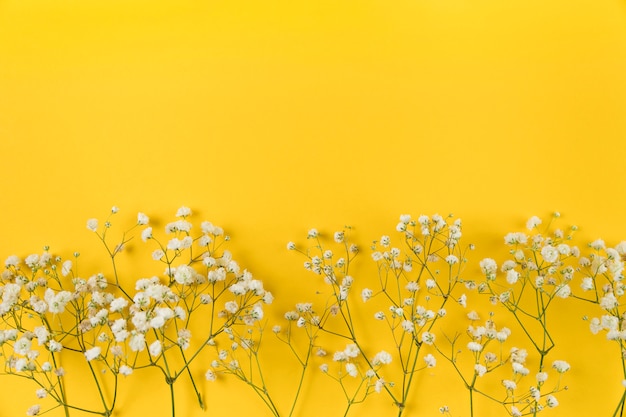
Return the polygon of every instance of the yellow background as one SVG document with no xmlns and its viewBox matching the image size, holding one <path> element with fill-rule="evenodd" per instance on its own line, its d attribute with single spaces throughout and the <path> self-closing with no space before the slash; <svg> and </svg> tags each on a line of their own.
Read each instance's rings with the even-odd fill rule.
<svg viewBox="0 0 626 417">
<path fill-rule="evenodd" d="M 356 227 L 355 239 L 364 246 L 383 233 L 391 233 L 400 213 L 452 213 L 463 218 L 467 240 L 475 242 L 481 255 L 501 246 L 503 234 L 522 227 L 527 217 L 561 211 L 567 224 L 579 223 L 583 235 L 615 243 L 624 238 L 626 103 L 626 4 L 619 0 L 361 0 L 231 1 L 47 0 L 0 0 L 0 153 L 3 162 L 0 183 L 0 257 L 38 252 L 45 243 L 58 251 L 89 250 L 93 238 L 84 227 L 87 217 L 105 217 L 111 205 L 117 204 L 131 224 L 137 211 L 166 219 L 182 204 L 225 228 L 233 238 L 232 251 L 279 297 L 288 300 L 307 276 L 301 269 L 301 260 L 284 253 L 286 241 L 302 239 L 311 226 L 331 232 L 347 223 Z M 610 415 L 620 392 L 602 398 L 606 368 L 597 374 L 574 374 L 569 397 L 563 397 L 558 415 Z M 35 396 L 26 390 L 10 407 L 15 394 L 6 378 L 0 381 L 3 415 L 21 415 Z M 146 404 L 125 396 L 120 407 L 131 415 L 148 413 Z M 573 335 L 569 347 L 592 354 L 602 340 L 579 347 Z M 238 406 L 232 415 L 243 415 L 239 401 L 248 394 L 223 391 Z M 190 403 L 188 415 L 203 415 Z"/>
</svg>

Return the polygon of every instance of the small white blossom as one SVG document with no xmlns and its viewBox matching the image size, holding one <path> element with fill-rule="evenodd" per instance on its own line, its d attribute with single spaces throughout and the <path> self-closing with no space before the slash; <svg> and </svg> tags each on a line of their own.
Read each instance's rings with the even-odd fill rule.
<svg viewBox="0 0 626 417">
<path fill-rule="evenodd" d="M 26 415 L 29 416 L 34 416 L 39 414 L 40 410 L 40 405 L 37 404 L 32 406 L 26 411 Z"/>
<path fill-rule="evenodd" d="M 483 347 L 483 345 L 477 342 L 473 342 L 473 341 L 468 343 L 467 347 L 470 351 L 474 352 L 478 352 L 482 351 Z"/>
<path fill-rule="evenodd" d="M 559 258 L 559 251 L 554 247 L 550 245 L 545 245 L 541 250 L 541 254 L 544 260 L 549 263 L 553 263 L 557 261 Z"/>
<path fill-rule="evenodd" d="M 133 370 L 132 368 L 126 365 L 123 365 L 119 367 L 119 372 L 121 375 L 128 376 L 132 374 Z"/>
<path fill-rule="evenodd" d="M 98 345 L 84 352 L 84 355 L 88 362 L 99 357 L 101 353 L 101 349 Z"/>
<path fill-rule="evenodd" d="M 566 361 L 560 360 L 558 360 L 553 362 L 552 366 L 556 371 L 560 373 L 564 373 L 568 371 L 570 369 L 570 365 Z"/>
<path fill-rule="evenodd" d="M 557 407 L 559 404 L 559 403 L 556 398 L 552 395 L 548 395 L 546 398 L 546 405 L 551 408 Z"/>
<path fill-rule="evenodd" d="M 432 345 L 435 341 L 435 336 L 434 334 L 427 331 L 426 331 L 421 334 L 421 338 L 422 342 L 428 344 L 428 345 Z"/>
<path fill-rule="evenodd" d="M 149 217 L 145 214 L 141 212 L 139 212 L 137 216 L 137 224 L 140 225 L 146 225 L 149 221 Z"/>
<path fill-rule="evenodd" d="M 372 364 L 376 366 L 377 365 L 382 365 L 391 363 L 392 359 L 392 355 L 387 352 L 383 350 L 383 351 L 380 352 L 376 354 L 372 361 Z"/>
<path fill-rule="evenodd" d="M 150 354 L 152 357 L 156 357 L 160 355 L 162 350 L 162 345 L 160 340 L 157 340 L 150 344 L 148 349 Z"/>
<path fill-rule="evenodd" d="M 527 221 L 526 226 L 528 230 L 531 230 L 535 228 L 542 223 L 542 221 L 539 217 L 535 216 L 533 216 Z"/>
<path fill-rule="evenodd" d="M 346 363 L 345 368 L 346 368 L 346 372 L 352 377 L 356 377 L 358 375 L 358 371 L 356 365 L 352 363 Z"/>
<path fill-rule="evenodd" d="M 95 232 L 97 231 L 98 225 L 98 220 L 93 218 L 88 220 L 86 226 L 90 231 Z"/>
<path fill-rule="evenodd" d="M 436 366 L 436 359 L 432 354 L 428 354 L 424 357 L 424 361 L 426 362 L 427 367 L 431 368 Z"/>
</svg>

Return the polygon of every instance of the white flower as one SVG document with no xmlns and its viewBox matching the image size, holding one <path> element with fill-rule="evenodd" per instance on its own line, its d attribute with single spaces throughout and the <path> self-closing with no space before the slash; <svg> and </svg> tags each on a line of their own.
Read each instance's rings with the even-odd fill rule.
<svg viewBox="0 0 626 417">
<path fill-rule="evenodd" d="M 37 404 L 32 406 L 26 411 L 26 415 L 29 416 L 34 416 L 39 414 L 40 410 L 40 405 Z"/>
<path fill-rule="evenodd" d="M 552 395 L 548 395 L 546 398 L 546 405 L 551 408 L 557 407 L 559 404 L 559 403 L 556 398 Z"/>
<path fill-rule="evenodd" d="M 524 367 L 522 363 L 514 362 L 512 365 L 513 371 L 514 373 L 519 374 L 524 376 L 529 374 L 530 372 L 530 370 L 528 368 Z"/>
<path fill-rule="evenodd" d="M 528 230 L 531 230 L 535 228 L 542 223 L 542 221 L 539 217 L 535 216 L 533 216 L 527 221 L 526 226 Z"/>
<path fill-rule="evenodd" d="M 14 352 L 20 355 L 25 355 L 30 351 L 31 347 L 31 342 L 28 338 L 22 337 L 15 342 L 13 346 Z"/>
<path fill-rule="evenodd" d="M 296 248 L 296 247 L 295 243 L 290 241 L 290 242 L 287 243 L 287 249 L 290 250 L 295 250 Z"/>
<path fill-rule="evenodd" d="M 111 302 L 109 306 L 111 312 L 119 312 L 125 308 L 129 303 L 127 299 L 120 297 L 115 299 Z"/>
<path fill-rule="evenodd" d="M 483 347 L 483 345 L 477 342 L 476 342 L 473 341 L 468 343 L 467 347 L 470 351 L 474 352 L 478 352 L 482 351 Z"/>
<path fill-rule="evenodd" d="M 229 313 L 234 314 L 238 311 L 239 307 L 236 301 L 229 301 L 225 303 L 225 308 Z"/>
<path fill-rule="evenodd" d="M 349 358 L 354 358 L 358 356 L 360 352 L 359 347 L 355 344 L 348 344 L 344 350 L 344 354 Z"/>
<path fill-rule="evenodd" d="M 447 262 L 450 266 L 451 265 L 458 263 L 459 261 L 458 257 L 457 257 L 454 255 L 449 255 L 445 257 L 446 264 Z"/>
<path fill-rule="evenodd" d="M 149 352 L 151 356 L 156 357 L 160 355 L 162 350 L 162 345 L 160 341 L 161 340 L 157 340 L 155 341 L 149 345 Z"/>
<path fill-rule="evenodd" d="M 362 290 L 361 294 L 363 302 L 367 302 L 372 296 L 373 295 L 373 291 L 370 289 L 366 288 Z"/>
<path fill-rule="evenodd" d="M 21 262 L 20 258 L 15 255 L 10 255 L 5 261 L 5 267 L 9 268 L 10 267 L 16 267 Z"/>
<path fill-rule="evenodd" d="M 458 302 L 461 306 L 465 308 L 466 306 L 467 298 L 466 294 L 463 294 L 459 297 Z"/>
<path fill-rule="evenodd" d="M 141 236 L 142 240 L 145 242 L 153 237 L 152 231 L 153 231 L 152 227 L 147 227 L 142 231 Z"/>
<path fill-rule="evenodd" d="M 428 354 L 424 357 L 424 361 L 426 362 L 427 367 L 431 368 L 436 366 L 436 359 L 432 354 Z"/>
<path fill-rule="evenodd" d="M 132 374 L 133 370 L 132 368 L 126 365 L 122 365 L 119 369 L 119 373 L 125 376 L 128 376 Z"/>
<path fill-rule="evenodd" d="M 358 375 L 358 371 L 356 365 L 352 363 L 346 363 L 345 368 L 346 368 L 346 372 L 352 377 L 356 377 Z"/>
<path fill-rule="evenodd" d="M 392 360 L 392 355 L 387 352 L 383 350 L 376 354 L 372 361 L 372 364 L 375 365 L 389 364 Z"/>
<path fill-rule="evenodd" d="M 568 298 L 571 294 L 571 289 L 569 285 L 567 284 L 561 284 L 557 289 L 555 295 L 561 298 Z"/>
<path fill-rule="evenodd" d="M 343 231 L 339 231 L 334 233 L 334 240 L 336 243 L 340 243 L 343 242 L 344 238 L 344 233 Z"/>
<path fill-rule="evenodd" d="M 62 349 L 62 345 L 61 343 L 54 340 L 50 340 L 48 343 L 48 347 L 50 351 L 51 352 L 55 353 L 56 352 L 60 352 Z"/>
<path fill-rule="evenodd" d="M 472 311 L 468 313 L 467 316 L 469 320 L 474 321 L 479 320 L 479 316 L 477 312 L 476 311 Z"/>
<path fill-rule="evenodd" d="M 605 242 L 601 239 L 597 239 L 589 244 L 590 247 L 596 250 L 599 250 L 605 248 Z"/>
<path fill-rule="evenodd" d="M 553 263 L 557 261 L 559 257 L 559 253 L 558 249 L 550 245 L 545 245 L 541 250 L 541 254 L 544 260 L 549 263 Z"/>
<path fill-rule="evenodd" d="M 606 310 L 610 310 L 615 308 L 618 306 L 618 302 L 614 294 L 612 293 L 608 293 L 603 297 L 601 298 L 600 303 L 600 307 Z"/>
<path fill-rule="evenodd" d="M 506 244 L 509 245 L 522 244 L 526 244 L 527 242 L 527 237 L 524 233 L 518 232 L 514 232 L 512 233 L 508 233 L 504 238 Z"/>
<path fill-rule="evenodd" d="M 317 229 L 313 228 L 308 231 L 307 238 L 315 238 L 319 236 Z"/>
<path fill-rule="evenodd" d="M 481 269 L 486 276 L 487 279 L 491 280 L 495 279 L 496 274 L 497 270 L 497 266 L 496 261 L 490 258 L 486 258 L 482 260 L 481 260 L 479 264 Z"/>
<path fill-rule="evenodd" d="M 403 320 L 401 324 L 402 327 L 404 331 L 408 333 L 412 333 L 414 330 L 414 325 L 412 321 L 408 320 Z"/>
<path fill-rule="evenodd" d="M 71 260 L 67 260 L 63 262 L 61 272 L 64 277 L 68 275 L 71 271 L 73 264 Z"/>
<path fill-rule="evenodd" d="M 435 341 L 435 336 L 434 334 L 427 331 L 426 331 L 421 334 L 421 338 L 422 342 L 428 344 L 428 345 L 432 345 Z"/>
<path fill-rule="evenodd" d="M 145 348 L 145 337 L 143 333 L 135 332 L 133 332 L 130 339 L 129 344 L 130 349 L 135 352 L 139 352 L 144 350 Z"/>
<path fill-rule="evenodd" d="M 508 380 L 503 380 L 502 383 L 508 391 L 509 390 L 515 390 L 517 386 L 515 382 L 516 381 Z"/>
<path fill-rule="evenodd" d="M 545 382 L 548 378 L 548 374 L 545 372 L 539 372 L 538 374 L 537 372 L 536 379 L 539 384 L 540 382 L 540 384 Z"/>
<path fill-rule="evenodd" d="M 507 271 L 506 281 L 511 285 L 514 285 L 518 280 L 520 275 L 519 272 L 516 271 L 512 269 L 511 269 Z"/>
<path fill-rule="evenodd" d="M 95 232 L 97 231 L 98 225 L 98 220 L 94 218 L 88 220 L 86 226 L 90 231 Z"/>
<path fill-rule="evenodd" d="M 211 381 L 215 381 L 217 378 L 215 372 L 210 369 L 205 373 L 205 376 L 206 380 Z"/>
<path fill-rule="evenodd" d="M 174 280 L 178 283 L 182 285 L 189 285 L 193 284 L 195 275 L 195 270 L 191 267 L 187 265 L 182 265 L 177 267 L 174 273 Z"/>
<path fill-rule="evenodd" d="M 45 326 L 37 326 L 39 327 L 35 327 L 33 331 L 38 340 L 38 343 L 40 346 L 45 344 L 48 340 L 49 336 L 49 332 Z"/>
<path fill-rule="evenodd" d="M 565 361 L 561 360 L 558 360 L 553 362 L 552 366 L 556 371 L 560 373 L 564 373 L 568 371 L 570 369 L 570 365 Z"/>
<path fill-rule="evenodd" d="M 17 372 L 21 372 L 25 370 L 27 368 L 28 364 L 28 362 L 26 358 L 21 358 L 14 362 L 14 367 Z"/>
<path fill-rule="evenodd" d="M 149 221 L 149 217 L 145 214 L 141 212 L 139 212 L 137 216 L 137 224 L 140 225 L 146 225 Z"/>
<path fill-rule="evenodd" d="M 484 365 L 480 364 L 475 364 L 475 365 L 474 369 L 476 374 L 480 377 L 482 377 L 487 371 L 487 369 Z"/>
<path fill-rule="evenodd" d="M 182 206 L 177 210 L 176 215 L 176 217 L 186 217 L 192 214 L 190 208 L 183 206 Z"/>
<path fill-rule="evenodd" d="M 328 366 L 327 364 L 324 364 L 320 365 L 320 370 L 325 373 L 329 372 L 328 371 Z"/>
<path fill-rule="evenodd" d="M 88 362 L 99 357 L 101 353 L 101 349 L 98 345 L 84 352 L 84 355 Z"/>
<path fill-rule="evenodd" d="M 514 417 L 521 417 L 522 415 L 522 414 L 519 409 L 515 406 L 511 406 L 511 416 Z"/>
<path fill-rule="evenodd" d="M 594 288 L 594 283 L 593 278 L 589 277 L 584 277 L 581 284 L 581 288 L 585 291 L 593 290 Z"/>
</svg>

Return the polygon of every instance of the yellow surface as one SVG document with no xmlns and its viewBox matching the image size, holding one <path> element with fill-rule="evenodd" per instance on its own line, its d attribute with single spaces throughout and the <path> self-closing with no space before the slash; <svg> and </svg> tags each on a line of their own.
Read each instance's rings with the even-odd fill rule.
<svg viewBox="0 0 626 417">
<path fill-rule="evenodd" d="M 310 226 L 330 232 L 348 223 L 356 227 L 355 238 L 364 248 L 382 233 L 392 233 L 400 213 L 452 213 L 463 218 L 467 240 L 477 244 L 479 255 L 500 247 L 504 233 L 522 228 L 528 216 L 562 212 L 564 224 L 579 223 L 585 236 L 615 243 L 626 237 L 624 224 L 626 127 L 626 7 L 623 1 L 370 0 L 226 1 L 0 0 L 0 153 L 3 162 L 0 180 L 0 257 L 37 252 L 45 244 L 66 254 L 79 249 L 88 261 L 100 258 L 90 250 L 100 248 L 83 225 L 89 217 L 103 218 L 114 203 L 123 210 L 118 215 L 132 223 L 137 210 L 168 220 L 180 205 L 190 206 L 198 215 L 224 227 L 233 238 L 232 248 L 240 262 L 253 271 L 288 309 L 307 274 L 301 270 L 301 260 L 284 250 L 287 240 L 303 240 Z M 561 398 L 560 416 L 610 415 L 620 391 L 603 400 L 584 400 L 603 396 L 604 375 L 590 369 L 572 376 L 570 394 Z M 210 391 L 217 415 L 243 415 L 258 407 L 241 388 Z M 157 412 L 168 403 L 140 401 L 152 393 L 135 391 L 121 398 L 120 409 L 126 416 Z M 3 415 L 20 415 L 35 399 L 32 391 L 19 391 L 19 402 L 10 389 L 1 389 Z M 576 336 L 567 330 L 561 350 L 591 356 L 601 340 L 586 337 L 581 347 Z M 329 415 L 331 407 L 309 391 L 302 415 Z M 181 405 L 181 415 L 203 415 L 191 400 Z M 460 383 L 457 391 L 437 392 L 438 400 L 464 394 Z M 3 378 L 0 387 L 13 383 Z"/>
</svg>

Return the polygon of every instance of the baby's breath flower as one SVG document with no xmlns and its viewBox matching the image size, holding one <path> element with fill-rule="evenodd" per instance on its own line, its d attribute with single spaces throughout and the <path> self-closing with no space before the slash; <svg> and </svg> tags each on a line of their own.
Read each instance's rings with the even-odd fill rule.
<svg viewBox="0 0 626 417">
<path fill-rule="evenodd" d="M 473 342 L 473 341 L 468 343 L 467 347 L 470 351 L 474 352 L 478 352 L 482 351 L 483 347 L 483 345 L 477 342 Z"/>
<path fill-rule="evenodd" d="M 487 371 L 487 369 L 484 365 L 480 364 L 475 364 L 475 365 L 474 369 L 476 374 L 478 377 L 482 377 Z"/>
<path fill-rule="evenodd" d="M 176 213 L 176 217 L 183 217 L 183 218 L 191 215 L 191 209 L 185 206 L 181 206 L 177 211 Z"/>
<path fill-rule="evenodd" d="M 380 352 L 376 354 L 372 361 L 372 363 L 374 366 L 387 364 L 391 363 L 392 359 L 392 355 L 387 352 L 383 350 L 383 351 Z"/>
<path fill-rule="evenodd" d="M 557 407 L 559 404 L 559 403 L 556 398 L 552 395 L 548 395 L 546 398 L 546 405 L 551 408 Z"/>
<path fill-rule="evenodd" d="M 139 212 L 137 216 L 137 224 L 140 225 L 144 225 L 148 224 L 149 220 L 149 217 L 145 214 L 141 212 Z"/>
<path fill-rule="evenodd" d="M 552 366 L 556 371 L 560 373 L 564 373 L 568 371 L 570 368 L 570 364 L 565 361 L 561 360 L 557 360 L 553 362 Z"/>
<path fill-rule="evenodd" d="M 37 404 L 32 406 L 26 411 L 26 415 L 29 416 L 34 416 L 39 414 L 40 410 L 40 405 Z"/>
<path fill-rule="evenodd" d="M 528 230 L 532 230 L 542 223 L 542 221 L 539 217 L 535 216 L 533 216 L 527 221 L 526 226 Z"/>
<path fill-rule="evenodd" d="M 97 231 L 98 225 L 98 220 L 93 218 L 88 220 L 86 226 L 90 231 L 95 232 Z"/>
<path fill-rule="evenodd" d="M 346 363 L 345 366 L 347 374 L 354 378 L 355 377 L 358 375 L 358 371 L 356 365 L 352 363 Z"/>
<path fill-rule="evenodd" d="M 99 357 L 101 353 L 101 349 L 98 345 L 84 352 L 84 355 L 88 362 Z"/>
<path fill-rule="evenodd" d="M 434 334 L 427 331 L 426 331 L 422 333 L 421 338 L 422 342 L 428 344 L 428 345 L 432 345 L 435 341 L 435 336 Z"/>
<path fill-rule="evenodd" d="M 426 362 L 427 367 L 431 368 L 436 366 L 436 359 L 433 355 L 429 353 L 424 358 L 425 364 Z"/>
</svg>

